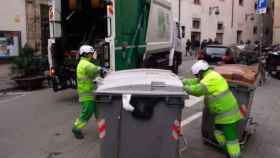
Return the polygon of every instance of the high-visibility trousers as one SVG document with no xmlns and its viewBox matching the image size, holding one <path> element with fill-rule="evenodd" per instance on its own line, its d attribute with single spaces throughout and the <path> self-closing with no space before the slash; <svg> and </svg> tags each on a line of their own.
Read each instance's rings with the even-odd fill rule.
<svg viewBox="0 0 280 158">
<path fill-rule="evenodd" d="M 82 129 L 86 127 L 87 123 L 90 119 L 92 117 L 93 113 L 95 114 L 95 118 L 98 119 L 99 115 L 96 105 L 95 101 L 91 100 L 93 101 L 90 101 L 80 102 L 81 108 L 80 114 L 79 116 L 74 123 L 74 127 L 72 127 L 78 130 Z"/>
<path fill-rule="evenodd" d="M 225 149 L 230 157 L 231 158 L 239 158 L 241 157 L 241 153 L 240 148 L 239 139 L 237 127 L 237 121 L 236 123 L 230 124 L 216 124 L 215 126 L 214 135 L 219 144 Z"/>
</svg>

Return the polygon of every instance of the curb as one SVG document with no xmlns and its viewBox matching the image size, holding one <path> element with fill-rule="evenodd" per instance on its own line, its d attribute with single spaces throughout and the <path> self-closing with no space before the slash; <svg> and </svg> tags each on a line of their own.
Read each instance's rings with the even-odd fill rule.
<svg viewBox="0 0 280 158">
<path fill-rule="evenodd" d="M 0 93 L 1 93 L 13 90 L 16 88 L 16 85 L 14 81 L 10 80 L 0 80 Z"/>
</svg>

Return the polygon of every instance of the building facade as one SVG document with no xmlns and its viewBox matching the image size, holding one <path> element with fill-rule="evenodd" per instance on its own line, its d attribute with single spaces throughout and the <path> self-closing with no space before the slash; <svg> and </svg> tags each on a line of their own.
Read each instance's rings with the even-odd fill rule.
<svg viewBox="0 0 280 158">
<path fill-rule="evenodd" d="M 245 42 L 249 40 L 253 42 L 262 40 L 263 42 L 268 44 L 272 42 L 272 21 L 271 12 L 263 16 L 256 15 L 256 0 L 190 0 L 181 0 L 181 25 L 185 27 L 186 35 L 183 39 L 183 43 L 185 43 L 187 39 L 195 39 L 201 41 L 205 39 L 207 40 L 210 38 L 213 40 L 217 39 L 220 43 L 227 44 L 231 44 L 240 43 L 241 41 Z M 178 13 L 177 11 L 179 6 L 178 1 L 173 1 L 175 9 L 174 17 L 178 17 Z"/>
<path fill-rule="evenodd" d="M 47 46 L 49 35 L 49 22 L 48 15 L 49 11 L 48 0 L 24 0 L 26 1 L 25 6 L 26 4 L 26 11 L 27 31 L 27 41 L 29 45 L 43 53 L 47 53 Z"/>
<path fill-rule="evenodd" d="M 26 13 L 25 2 L 22 0 L 11 0 L 7 1 L 1 1 L 0 4 L 0 54 L 0 58 L 7 58 L 13 56 L 17 56 L 19 52 L 19 49 L 25 44 L 27 40 L 26 21 L 26 16 L 25 18 Z"/>
<path fill-rule="evenodd" d="M 280 2 L 279 0 L 275 0 L 271 3 L 273 3 L 274 12 L 273 19 L 273 44 L 280 44 Z"/>
<path fill-rule="evenodd" d="M 47 53 L 47 46 L 49 35 L 49 27 L 48 12 L 49 14 L 48 0 L 9 0 L 4 2 L 0 2 L 0 47 L 0 58 L 7 58 L 15 56 L 19 54 L 20 49 L 26 44 L 28 44 L 40 52 Z"/>
</svg>

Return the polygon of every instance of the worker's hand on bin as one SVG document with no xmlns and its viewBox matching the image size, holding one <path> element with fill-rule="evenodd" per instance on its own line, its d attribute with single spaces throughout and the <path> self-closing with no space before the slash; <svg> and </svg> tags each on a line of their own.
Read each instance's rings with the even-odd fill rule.
<svg viewBox="0 0 280 158">
<path fill-rule="evenodd" d="M 108 74 L 110 70 L 109 69 L 105 67 L 101 67 L 100 76 L 103 78 Z"/>
<path fill-rule="evenodd" d="M 93 81 L 93 83 L 95 86 L 94 85 L 95 89 L 97 89 L 98 85 L 101 83 L 102 79 L 101 77 L 96 77 Z"/>
<path fill-rule="evenodd" d="M 186 93 L 191 94 L 192 90 L 191 92 L 191 87 L 188 85 L 184 85 L 184 89 Z"/>
<path fill-rule="evenodd" d="M 195 84 L 199 82 L 197 78 L 192 78 L 194 79 L 183 79 L 182 83 L 183 81 L 183 85 L 189 85 L 189 86 L 193 84 Z"/>
</svg>

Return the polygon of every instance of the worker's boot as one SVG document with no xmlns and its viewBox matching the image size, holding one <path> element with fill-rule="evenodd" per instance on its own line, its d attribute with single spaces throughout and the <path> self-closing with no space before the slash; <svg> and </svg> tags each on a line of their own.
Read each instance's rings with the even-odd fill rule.
<svg viewBox="0 0 280 158">
<path fill-rule="evenodd" d="M 72 127 L 72 132 L 74 135 L 76 139 L 84 139 L 84 135 L 81 130 L 73 128 Z"/>
<path fill-rule="evenodd" d="M 226 158 L 233 158 L 231 156 L 227 154 Z M 237 157 L 240 158 L 242 157 Z"/>
</svg>

